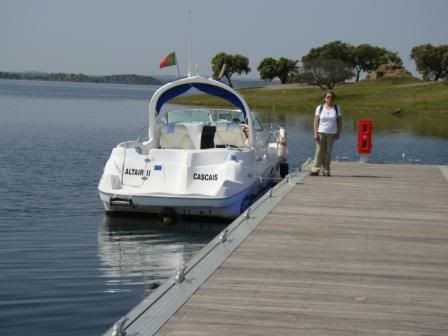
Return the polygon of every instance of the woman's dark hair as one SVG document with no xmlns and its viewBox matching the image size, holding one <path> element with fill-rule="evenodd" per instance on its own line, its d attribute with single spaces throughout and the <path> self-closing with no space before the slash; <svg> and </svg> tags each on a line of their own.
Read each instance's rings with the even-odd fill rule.
<svg viewBox="0 0 448 336">
<path fill-rule="evenodd" d="M 327 95 L 327 94 L 331 94 L 332 95 L 334 99 L 336 99 L 336 95 L 334 91 L 332 90 L 326 90 L 323 96 L 324 100 L 325 98 Z"/>
</svg>

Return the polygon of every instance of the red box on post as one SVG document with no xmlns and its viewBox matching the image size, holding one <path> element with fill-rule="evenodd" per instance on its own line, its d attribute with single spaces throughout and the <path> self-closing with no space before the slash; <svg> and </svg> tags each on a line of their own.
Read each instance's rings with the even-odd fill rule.
<svg viewBox="0 0 448 336">
<path fill-rule="evenodd" d="M 359 155 L 360 154 L 370 154 L 371 152 L 372 146 L 373 120 L 363 119 L 358 121 L 358 141 L 357 146 Z"/>
</svg>

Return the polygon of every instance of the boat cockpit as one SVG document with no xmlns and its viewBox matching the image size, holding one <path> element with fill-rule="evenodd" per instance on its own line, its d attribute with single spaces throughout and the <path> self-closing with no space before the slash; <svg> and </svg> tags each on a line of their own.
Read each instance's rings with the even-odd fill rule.
<svg viewBox="0 0 448 336">
<path fill-rule="evenodd" d="M 160 115 L 158 119 L 159 127 L 159 144 L 158 148 L 165 149 L 181 149 L 196 150 L 216 148 L 248 148 L 249 129 L 246 122 L 244 114 L 240 110 L 224 109 L 209 109 L 197 108 L 195 109 L 184 109 L 168 111 Z M 254 131 L 258 133 L 263 131 L 262 125 L 256 116 L 252 114 L 254 125 Z M 145 145 L 146 141 L 139 139 L 138 142 Z"/>
</svg>

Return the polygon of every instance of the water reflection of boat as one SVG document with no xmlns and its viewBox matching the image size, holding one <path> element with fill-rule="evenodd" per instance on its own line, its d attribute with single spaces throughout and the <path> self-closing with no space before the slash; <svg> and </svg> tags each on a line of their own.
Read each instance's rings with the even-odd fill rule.
<svg viewBox="0 0 448 336">
<path fill-rule="evenodd" d="M 142 286 L 145 295 L 157 288 L 159 284 L 173 274 L 181 265 L 189 260 L 227 224 L 218 225 L 209 223 L 189 220 L 180 220 L 170 226 L 163 225 L 157 217 L 113 217 L 105 215 L 102 224 L 99 228 L 98 237 L 98 255 L 101 265 L 100 270 L 105 281 L 109 292 L 121 292 L 133 290 L 137 286 Z"/>
</svg>

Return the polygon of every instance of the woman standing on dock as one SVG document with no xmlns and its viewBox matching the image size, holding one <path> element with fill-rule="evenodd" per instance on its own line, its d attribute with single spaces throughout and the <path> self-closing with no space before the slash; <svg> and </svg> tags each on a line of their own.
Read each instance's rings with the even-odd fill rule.
<svg viewBox="0 0 448 336">
<path fill-rule="evenodd" d="M 317 106 L 315 112 L 314 124 L 313 131 L 314 139 L 316 143 L 316 149 L 314 161 L 309 175 L 315 176 L 319 175 L 321 168 L 323 168 L 323 176 L 330 176 L 330 167 L 333 143 L 340 137 L 342 126 L 342 112 L 339 106 L 334 103 L 336 96 L 333 90 L 326 90 L 324 97 L 324 104 Z"/>
</svg>

